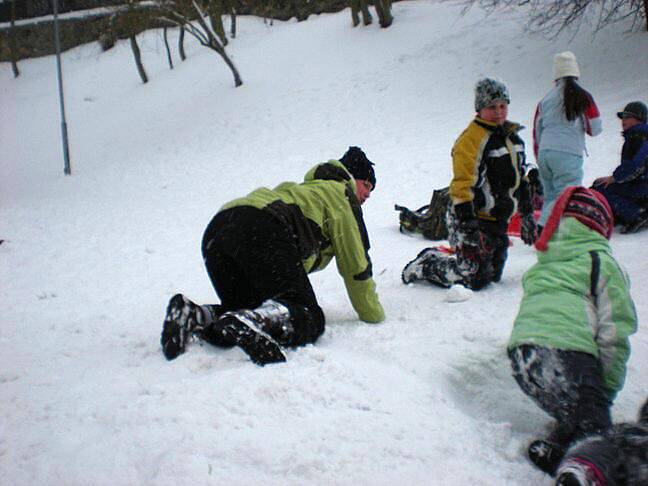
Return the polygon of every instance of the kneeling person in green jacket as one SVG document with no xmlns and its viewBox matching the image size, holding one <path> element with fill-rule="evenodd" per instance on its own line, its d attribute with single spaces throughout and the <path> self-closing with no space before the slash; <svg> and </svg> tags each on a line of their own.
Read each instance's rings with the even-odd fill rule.
<svg viewBox="0 0 648 486">
<path fill-rule="evenodd" d="M 376 292 L 369 255 L 369 240 L 360 205 L 366 201 L 376 184 L 374 165 L 358 147 L 350 147 L 342 158 L 317 165 L 307 173 L 303 183 L 285 182 L 273 189 L 260 188 L 244 197 L 225 204 L 210 222 L 203 236 L 202 253 L 209 277 L 221 301 L 219 305 L 197 305 L 181 294 L 173 296 L 168 305 L 161 338 L 162 351 L 169 361 L 184 353 L 188 340 L 193 336 L 220 347 L 239 346 L 257 365 L 286 361 L 283 347 L 304 345 L 315 342 L 324 331 L 325 318 L 306 274 L 326 268 L 334 256 L 353 307 L 363 322 L 378 323 L 384 319 L 384 312 Z"/>
<path fill-rule="evenodd" d="M 608 241 L 614 228 L 612 212 L 605 198 L 598 191 L 572 186 L 565 189 L 556 202 L 536 246 L 538 250 L 538 262 L 525 273 L 523 280 L 524 293 L 508 347 L 514 377 L 523 391 L 558 422 L 548 438 L 531 442 L 528 452 L 530 460 L 546 473 L 553 474 L 570 444 L 589 435 L 600 433 L 611 426 L 610 409 L 612 402 L 623 386 L 630 349 L 628 337 L 636 331 L 637 317 L 633 301 L 629 292 L 629 279 L 614 258 Z"/>
</svg>

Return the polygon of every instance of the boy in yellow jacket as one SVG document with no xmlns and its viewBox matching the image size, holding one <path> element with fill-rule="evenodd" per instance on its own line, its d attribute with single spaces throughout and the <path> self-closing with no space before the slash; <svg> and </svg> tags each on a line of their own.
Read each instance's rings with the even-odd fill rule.
<svg viewBox="0 0 648 486">
<path fill-rule="evenodd" d="M 526 162 L 523 142 L 517 133 L 522 127 L 507 120 L 510 98 L 506 86 L 500 81 L 485 77 L 477 83 L 475 89 L 475 106 L 476 116 L 455 142 L 452 150 L 453 176 L 449 189 L 451 203 L 447 213 L 449 240 L 455 255 L 448 255 L 435 248 L 424 249 L 417 257 L 406 265 L 402 273 L 402 281 L 407 284 L 419 280 L 425 280 L 437 286 L 446 287 L 459 284 L 474 290 L 479 290 L 492 282 L 500 281 L 508 253 L 509 240 L 507 234 L 508 222 L 517 210 L 521 215 L 521 237 L 526 244 L 533 244 L 537 235 L 527 175 L 530 169 Z"/>
</svg>

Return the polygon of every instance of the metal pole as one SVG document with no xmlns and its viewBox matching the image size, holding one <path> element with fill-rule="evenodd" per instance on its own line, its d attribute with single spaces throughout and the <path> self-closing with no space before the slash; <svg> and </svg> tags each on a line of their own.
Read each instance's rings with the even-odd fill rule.
<svg viewBox="0 0 648 486">
<path fill-rule="evenodd" d="M 54 25 L 55 29 L 55 41 L 57 65 L 58 83 L 61 117 L 61 126 L 64 160 L 64 172 L 67 176 L 71 174 L 67 128 L 65 112 L 61 63 L 60 54 L 60 39 L 58 19 L 58 0 L 53 0 Z"/>
</svg>

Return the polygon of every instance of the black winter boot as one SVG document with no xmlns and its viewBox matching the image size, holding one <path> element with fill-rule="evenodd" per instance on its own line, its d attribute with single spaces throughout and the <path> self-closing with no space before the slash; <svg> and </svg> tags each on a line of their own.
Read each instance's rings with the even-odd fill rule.
<svg viewBox="0 0 648 486">
<path fill-rule="evenodd" d="M 167 309 L 161 336 L 161 344 L 163 352 L 167 360 L 172 360 L 176 358 L 185 351 L 186 345 L 192 333 L 202 330 L 203 316 L 203 312 L 201 308 L 181 294 L 177 294 L 170 299 Z"/>
<path fill-rule="evenodd" d="M 622 226 L 621 231 L 622 234 L 626 234 L 635 233 L 647 228 L 648 228 L 648 210 L 643 210 L 640 214 L 636 220 L 631 223 Z"/>
<path fill-rule="evenodd" d="M 552 476 L 555 476 L 556 471 L 561 461 L 565 454 L 565 449 L 559 445 L 543 440 L 536 440 L 529 445 L 528 452 L 529 459 L 542 471 Z"/>
<path fill-rule="evenodd" d="M 583 461 L 570 459 L 561 464 L 557 472 L 556 486 L 605 486 L 606 482 L 603 475 L 594 464 L 588 461 Z"/>
<path fill-rule="evenodd" d="M 218 320 L 225 312 L 221 305 L 203 305 L 201 307 L 205 316 L 205 324 L 203 329 L 199 332 L 198 337 L 212 345 L 223 348 L 230 348 L 236 345 L 234 341 L 222 332 L 222 327 L 217 324 Z"/>
<path fill-rule="evenodd" d="M 279 342 L 288 343 L 293 330 L 290 320 L 290 313 L 287 307 L 275 300 L 268 300 L 255 310 L 242 310 L 226 313 L 219 319 L 215 325 L 226 339 L 230 339 L 247 354 L 253 362 L 261 366 L 267 364 L 287 361 Z"/>
<path fill-rule="evenodd" d="M 403 283 L 407 284 L 419 280 L 426 280 L 429 274 L 428 268 L 432 262 L 442 255 L 441 251 L 433 247 L 431 247 L 423 250 L 418 254 L 416 258 L 410 261 L 403 269 L 401 276 Z"/>
<path fill-rule="evenodd" d="M 590 486 L 590 482 L 583 482 L 583 478 L 578 476 L 575 472 L 565 472 L 558 475 L 556 482 L 556 486 Z"/>
</svg>

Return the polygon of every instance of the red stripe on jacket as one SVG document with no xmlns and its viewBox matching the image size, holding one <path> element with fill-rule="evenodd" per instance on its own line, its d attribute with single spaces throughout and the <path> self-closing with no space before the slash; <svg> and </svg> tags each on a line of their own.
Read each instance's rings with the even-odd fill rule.
<svg viewBox="0 0 648 486">
<path fill-rule="evenodd" d="M 587 107 L 584 112 L 584 118 L 583 116 L 586 132 L 591 137 L 592 133 L 590 120 L 592 120 L 600 117 L 600 112 L 597 106 L 592 97 L 588 93 L 588 100 L 589 102 Z"/>
</svg>

